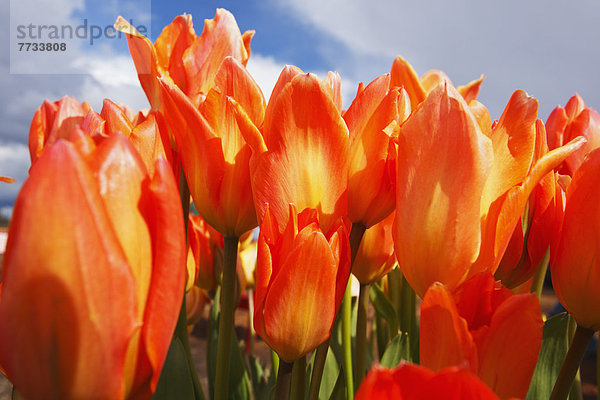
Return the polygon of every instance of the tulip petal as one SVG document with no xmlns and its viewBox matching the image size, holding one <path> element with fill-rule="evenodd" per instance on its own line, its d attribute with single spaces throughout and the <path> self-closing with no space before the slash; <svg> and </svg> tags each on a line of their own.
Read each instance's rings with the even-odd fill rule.
<svg viewBox="0 0 600 400">
<path fill-rule="evenodd" d="M 600 223 L 600 211 L 595 200 L 600 197 L 600 150 L 595 150 L 588 154 L 587 158 L 575 173 L 567 191 L 566 205 L 561 232 L 557 245 L 551 252 L 552 259 L 551 264 L 553 285 L 560 301 L 575 318 L 580 326 L 595 330 L 600 329 L 600 319 L 597 311 L 600 307 L 600 291 L 596 290 L 600 279 L 598 235 L 597 228 Z"/>
<path fill-rule="evenodd" d="M 164 28 L 156 40 L 154 46 L 159 64 L 163 70 L 168 72 L 176 85 L 185 91 L 188 86 L 187 79 L 183 63 L 183 55 L 186 49 L 192 44 L 196 37 L 196 35 L 193 27 L 192 16 L 188 14 L 176 16 L 172 23 Z"/>
<path fill-rule="evenodd" d="M 115 103 L 108 99 L 104 99 L 103 103 L 103 107 L 100 114 L 105 122 L 104 127 L 107 135 L 111 135 L 119 133 L 128 138 L 133 129 L 133 125 L 124 111 Z"/>
<path fill-rule="evenodd" d="M 392 64 L 390 76 L 391 79 L 390 83 L 390 87 L 403 87 L 408 93 L 412 107 L 415 108 L 427 98 L 427 93 L 421 84 L 417 74 L 409 63 L 401 57 L 397 56 Z"/>
<path fill-rule="evenodd" d="M 467 321 L 459 315 L 455 302 L 451 294 L 445 286 L 439 283 L 434 283 L 426 293 L 421 306 L 420 343 L 420 364 L 435 371 L 449 366 L 460 365 L 466 360 L 473 370 L 477 370 L 478 360 L 476 347 L 467 325 Z"/>
<path fill-rule="evenodd" d="M 423 296 L 429 285 L 436 281 L 442 282 L 453 289 L 465 278 L 470 264 L 478 255 L 480 243 L 480 219 L 479 210 L 482 190 L 491 164 L 491 142 L 481 131 L 463 99 L 451 86 L 439 85 L 402 127 L 399 136 L 397 182 L 397 208 L 394 236 L 396 256 L 407 279 L 419 296 Z"/>
<path fill-rule="evenodd" d="M 535 294 L 524 294 L 510 297 L 499 306 L 492 317 L 487 333 L 478 344 L 479 356 L 479 364 L 478 375 L 501 399 L 512 398 L 525 398 L 537 361 L 539 352 L 541 347 L 543 323 L 539 303 Z"/>
<path fill-rule="evenodd" d="M 441 371 L 427 382 L 419 396 L 415 398 L 421 400 L 434 399 L 461 400 L 465 399 L 476 400 L 498 400 L 498 396 L 472 373 L 464 369 L 459 369 L 452 367 Z"/>
<path fill-rule="evenodd" d="M 336 278 L 338 267 L 326 239 L 319 230 L 309 226 L 302 230 L 295 239 L 295 246 L 283 262 L 277 275 L 271 282 L 269 290 L 265 299 L 263 312 L 266 335 L 265 340 L 286 360 L 291 361 L 296 359 L 315 348 L 329 337 L 336 311 L 334 306 Z"/>
<path fill-rule="evenodd" d="M 25 398 L 87 398 L 92 394 L 99 398 L 123 398 L 122 374 L 128 343 L 141 322 L 136 317 L 135 288 L 132 274 L 98 193 L 98 185 L 85 162 L 69 143 L 60 140 L 44 152 L 34 166 L 16 202 L 4 262 L 2 297 L 0 304 L 0 362 L 19 391 Z"/>
<path fill-rule="evenodd" d="M 249 57 L 247 49 L 234 17 L 228 10 L 218 8 L 214 18 L 210 20 L 205 20 L 204 28 L 202 33 L 183 54 L 183 62 L 186 73 L 188 86 L 186 94 L 192 96 L 198 93 L 207 93 L 213 87 L 215 75 L 223 60 L 228 56 L 232 56 L 245 65 Z M 246 39 L 249 45 L 249 39 Z"/>
<path fill-rule="evenodd" d="M 263 216 L 267 202 L 282 231 L 285 226 L 288 216 L 288 203 L 294 203 L 299 211 L 309 208 L 317 209 L 323 232 L 328 232 L 334 221 L 347 213 L 347 200 L 346 196 L 347 174 L 348 130 L 337 109 L 328 94 L 324 92 L 321 84 L 315 75 L 298 75 L 280 92 L 273 110 L 273 118 L 269 127 L 270 131 L 265 133 L 269 150 L 254 159 L 251 166 L 253 193 L 259 219 Z"/>
<path fill-rule="evenodd" d="M 463 86 L 457 86 L 457 90 L 469 105 L 473 100 L 476 100 L 482 83 L 486 76 L 482 74 L 478 79 L 474 80 Z"/>
</svg>

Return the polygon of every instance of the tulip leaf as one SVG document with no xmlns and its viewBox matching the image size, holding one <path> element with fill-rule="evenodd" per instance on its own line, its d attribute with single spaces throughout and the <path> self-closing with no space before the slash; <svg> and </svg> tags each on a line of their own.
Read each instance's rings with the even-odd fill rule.
<svg viewBox="0 0 600 400">
<path fill-rule="evenodd" d="M 568 332 L 568 325 L 569 317 L 565 312 L 552 317 L 546 321 L 543 330 L 543 336 L 542 345 L 526 399 L 529 400 L 550 398 L 551 393 L 555 382 L 569 347 Z"/>
<path fill-rule="evenodd" d="M 185 347 L 178 336 L 174 336 L 171 343 L 156 389 L 155 393 L 151 398 L 154 400 L 166 400 L 191 399 L 195 399 L 194 386 L 188 365 Z"/>
<path fill-rule="evenodd" d="M 332 350 L 329 347 L 327 354 L 320 387 L 319 394 L 319 399 L 325 400 L 331 398 L 340 375 L 340 367 Z"/>
<path fill-rule="evenodd" d="M 401 360 L 405 360 L 409 362 L 413 362 L 411 355 L 411 348 L 410 344 L 409 335 L 405 333 L 403 333 L 396 336 L 391 342 L 386 349 L 381 360 L 381 365 L 387 368 L 392 368 L 398 365 Z"/>
<path fill-rule="evenodd" d="M 397 335 L 398 331 L 399 325 L 397 314 L 393 306 L 385 294 L 381 290 L 376 284 L 371 285 L 370 296 L 370 300 L 373 305 L 376 312 L 387 321 L 389 328 L 390 333 L 390 337 L 393 338 Z"/>
<path fill-rule="evenodd" d="M 336 381 L 330 396 L 328 400 L 346 400 L 346 386 L 344 376 L 344 371 L 340 367 L 340 370 Z M 318 397 L 321 398 L 321 396 Z"/>
<path fill-rule="evenodd" d="M 249 363 L 252 382 L 252 387 L 255 399 L 266 399 L 270 398 L 270 393 L 275 389 L 275 380 L 272 371 L 266 370 L 258 358 L 251 354 L 249 356 Z"/>
</svg>

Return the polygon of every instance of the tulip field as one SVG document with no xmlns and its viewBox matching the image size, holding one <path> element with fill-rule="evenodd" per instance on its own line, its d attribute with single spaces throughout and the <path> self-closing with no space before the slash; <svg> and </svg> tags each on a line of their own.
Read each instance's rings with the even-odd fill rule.
<svg viewBox="0 0 600 400">
<path fill-rule="evenodd" d="M 120 16 L 114 28 L 126 34 L 129 51 L 151 109 L 138 111 L 104 98 L 101 111 L 72 97 L 42 100 L 32 119 L 29 132 L 31 167 L 15 203 L 2 262 L 0 290 L 0 371 L 13 386 L 12 399 L 484 399 L 579 399 L 596 397 L 595 346 L 600 318 L 600 115 L 575 94 L 543 121 L 538 114 L 539 101 L 516 87 L 500 115 L 492 115 L 478 97 L 485 76 L 457 86 L 440 69 L 418 74 L 404 57 L 390 59 L 390 68 L 370 82 L 360 83 L 350 104 L 342 104 L 341 77 L 335 71 L 321 77 L 290 64 L 282 70 L 271 93 L 263 93 L 247 68 L 254 31 L 241 32 L 232 13 L 219 8 L 214 18 L 194 27 L 190 14 L 178 15 L 153 43 Z M 11 184 L 13 178 L 0 176 L 0 187 Z"/>
</svg>

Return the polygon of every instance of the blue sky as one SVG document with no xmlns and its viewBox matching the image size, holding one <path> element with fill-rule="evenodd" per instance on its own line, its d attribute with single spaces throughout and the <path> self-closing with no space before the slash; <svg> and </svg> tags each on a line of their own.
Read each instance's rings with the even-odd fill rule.
<svg viewBox="0 0 600 400">
<path fill-rule="evenodd" d="M 396 54 L 405 57 L 420 75 L 431 69 L 442 69 L 459 86 L 486 73 L 479 99 L 488 107 L 493 118 L 498 118 L 512 91 L 521 88 L 540 100 L 540 117 L 545 121 L 550 111 L 578 92 L 590 107 L 600 108 L 600 51 L 600 3 L 595 0 L 564 1 L 560 0 L 541 0 L 490 2 L 437 0 L 433 1 L 363 0 L 268 0 L 260 1 L 112 0 L 101 2 L 86 0 L 11 0 L 13 7 L 10 12 L 6 1 L 0 8 L 0 32 L 5 38 L 13 34 L 11 24 L 18 17 L 47 24 L 50 16 L 64 23 L 77 24 L 84 18 L 100 26 L 111 25 L 118 13 L 151 26 L 153 40 L 175 16 L 185 12 L 192 14 L 197 35 L 201 33 L 204 19 L 213 17 L 217 7 L 226 8 L 234 14 L 242 31 L 252 29 L 256 31 L 252 44 L 252 54 L 248 67 L 268 97 L 279 72 L 285 64 L 295 64 L 304 70 L 323 75 L 329 70 L 336 70 L 341 74 L 345 108 L 349 105 L 359 81 L 367 82 L 388 71 Z M 47 71 L 67 65 L 77 69 L 80 74 L 10 74 L 12 43 L 3 40 L 0 55 L 0 119 L 0 175 L 14 176 L 20 183 L 0 186 L 0 212 L 8 212 L 21 184 L 27 175 L 29 160 L 26 144 L 30 120 L 35 110 L 45 98 L 55 100 L 67 94 L 89 102 L 99 111 L 104 96 L 140 109 L 148 106 L 138 83 L 124 40 L 103 40 L 90 48 L 74 42 L 71 53 L 53 61 L 31 62 L 23 67 L 43 68 Z"/>
</svg>

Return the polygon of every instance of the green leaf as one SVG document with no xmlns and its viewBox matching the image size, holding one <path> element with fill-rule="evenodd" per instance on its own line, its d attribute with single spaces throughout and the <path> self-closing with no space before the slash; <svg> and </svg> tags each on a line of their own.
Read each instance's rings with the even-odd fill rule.
<svg viewBox="0 0 600 400">
<path fill-rule="evenodd" d="M 569 317 L 565 312 L 554 316 L 546 321 L 543 330 L 543 336 L 542 345 L 526 399 L 527 400 L 541 399 L 550 398 L 553 387 L 569 347 L 568 332 L 568 325 Z"/>
<path fill-rule="evenodd" d="M 157 386 L 155 393 L 151 398 L 155 400 L 167 400 L 190 399 L 195 399 L 194 386 L 189 369 L 184 345 L 178 337 L 174 336 L 171 343 Z"/>
<path fill-rule="evenodd" d="M 319 399 L 325 400 L 330 398 L 334 392 L 335 386 L 339 378 L 341 369 L 331 348 L 329 348 L 327 354 L 323 373 L 319 393 Z"/>
<path fill-rule="evenodd" d="M 212 307 L 211 308 L 209 316 L 209 321 L 207 337 L 207 345 L 206 349 L 207 353 L 207 370 L 209 389 L 209 398 L 214 399 L 214 384 L 216 377 L 216 370 L 217 356 L 219 323 L 220 307 L 220 287 L 218 287 L 216 291 Z"/>
<path fill-rule="evenodd" d="M 331 394 L 328 400 L 346 400 L 346 386 L 344 376 L 344 372 L 341 367 L 336 381 Z"/>
<path fill-rule="evenodd" d="M 388 346 L 385 351 L 381 360 L 381 365 L 387 368 L 392 368 L 398 365 L 402 359 L 411 362 L 412 362 L 410 341 L 408 334 L 403 333 L 396 336 Z"/>
<path fill-rule="evenodd" d="M 397 335 L 398 331 L 399 324 L 397 314 L 393 306 L 389 300 L 386 296 L 377 285 L 373 284 L 370 291 L 370 300 L 374 307 L 376 312 L 387 321 L 390 331 L 390 335 L 393 339 Z"/>
</svg>

